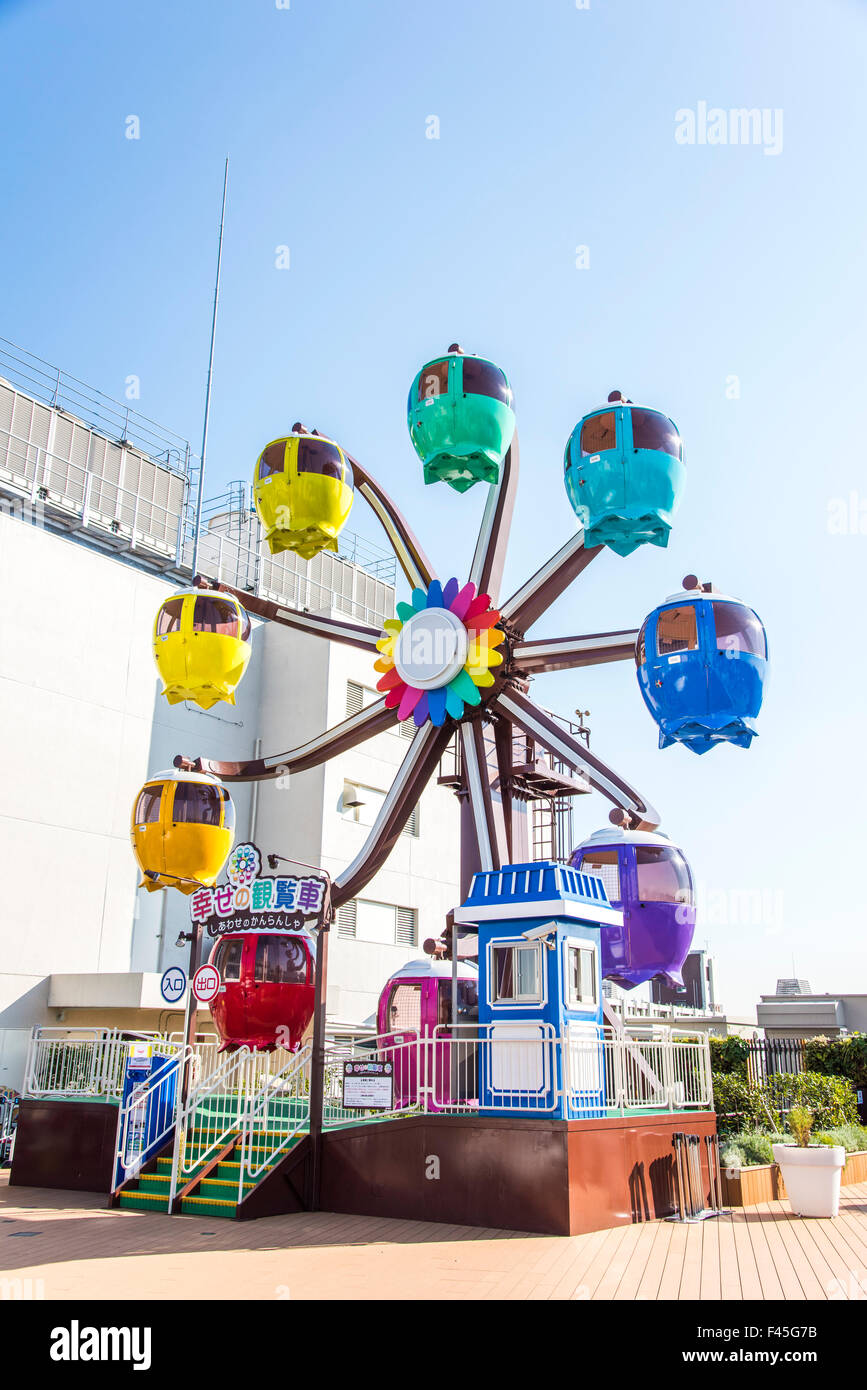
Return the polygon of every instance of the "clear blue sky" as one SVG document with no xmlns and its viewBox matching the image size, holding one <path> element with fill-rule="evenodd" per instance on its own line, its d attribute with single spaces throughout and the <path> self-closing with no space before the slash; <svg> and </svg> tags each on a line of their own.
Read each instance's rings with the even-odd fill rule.
<svg viewBox="0 0 867 1390">
<path fill-rule="evenodd" d="M 117 397 L 130 373 L 141 377 L 141 411 L 197 442 L 200 430 L 223 158 L 232 158 L 207 490 L 249 475 L 260 446 L 300 417 L 344 441 L 392 490 L 446 574 L 467 567 L 482 495 L 425 487 L 403 423 L 406 393 L 417 366 L 456 339 L 505 366 L 517 393 L 523 474 L 506 587 L 516 584 L 574 530 L 560 475 L 563 444 L 574 422 L 615 387 L 674 416 L 684 435 L 689 484 L 669 549 L 600 557 L 533 635 L 633 626 L 691 570 L 754 604 L 768 627 L 774 672 L 751 752 L 721 747 L 700 760 L 679 747 L 660 752 L 630 664 L 543 679 L 535 696 L 560 713 L 590 707 L 595 749 L 644 790 L 690 858 L 709 907 L 695 937 L 717 953 L 719 996 L 731 1010 L 745 1010 L 793 966 L 819 990 L 867 990 L 864 956 L 864 534 L 831 534 L 828 504 L 855 491 L 867 514 L 864 330 L 867 6 L 854 0 L 594 0 L 582 11 L 570 0 L 295 0 L 283 11 L 271 0 L 155 0 L 145 5 L 0 2 L 0 126 L 3 130 L 0 333 Z M 676 142 L 675 111 L 708 107 L 782 110 L 782 150 Z M 582 834 L 605 822 L 608 805 L 592 797 L 576 811 Z M 766 894 L 765 910 L 740 923 L 734 892 Z M 575 269 L 575 246 L 590 247 L 590 269 Z M 352 526 L 377 538 L 359 503 Z M 127 116 L 139 116 L 141 139 L 125 139 Z M 274 268 L 279 245 L 290 246 L 290 270 Z M 430 115 L 440 118 L 440 139 L 424 137 Z M 740 379 L 740 399 L 726 397 L 729 376 Z"/>
</svg>

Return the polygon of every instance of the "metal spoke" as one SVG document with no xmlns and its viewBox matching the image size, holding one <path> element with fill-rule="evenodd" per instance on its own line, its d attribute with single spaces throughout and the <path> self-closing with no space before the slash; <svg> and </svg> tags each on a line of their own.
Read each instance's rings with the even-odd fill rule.
<svg viewBox="0 0 867 1390">
<path fill-rule="evenodd" d="M 260 598 L 252 594 L 222 583 L 216 583 L 198 576 L 196 582 L 199 587 L 230 594 L 237 598 L 246 611 L 266 620 L 368 651 L 376 651 L 376 644 L 382 635 L 382 629 L 354 623 L 348 620 L 327 618 Z"/>
<path fill-rule="evenodd" d="M 514 594 L 502 608 L 503 619 L 522 634 L 548 609 L 601 550 L 601 546 L 585 548 L 583 527 Z"/>
<path fill-rule="evenodd" d="M 583 667 L 634 658 L 638 630 L 622 630 L 606 633 L 518 642 L 513 648 L 512 655 L 515 668 L 527 674 L 531 674 Z"/>
<path fill-rule="evenodd" d="M 437 727 L 427 722 L 417 732 L 398 770 L 365 843 L 353 862 L 333 881 L 332 902 L 335 909 L 358 894 L 384 864 L 437 765 L 453 733 L 453 727 Z"/>
<path fill-rule="evenodd" d="M 278 755 L 241 762 L 226 762 L 202 758 L 193 759 L 179 754 L 174 760 L 174 766 L 188 770 L 207 773 L 229 782 L 262 781 L 312 768 L 392 727 L 396 719 L 396 711 L 385 707 L 385 697 L 294 749 Z"/>
<path fill-rule="evenodd" d="M 503 461 L 498 482 L 490 486 L 469 577 L 479 592 L 487 592 L 495 602 L 501 585 L 517 489 L 519 470 L 519 450 L 517 429 Z"/>
<path fill-rule="evenodd" d="M 659 814 L 651 804 L 645 801 L 637 791 L 529 700 L 514 690 L 506 690 L 497 697 L 494 703 L 496 709 L 544 746 L 552 754 L 574 768 L 584 770 L 592 786 L 625 812 L 629 818 L 631 829 L 655 830 L 660 822 Z"/>
<path fill-rule="evenodd" d="M 487 755 L 484 726 L 478 719 L 461 725 L 460 730 L 462 763 L 478 853 L 479 868 L 483 870 L 496 869 L 508 860 L 506 825 L 502 800 L 494 795 L 492 772 Z M 493 777 L 500 781 L 499 767 Z"/>
<path fill-rule="evenodd" d="M 428 589 L 436 574 L 409 525 L 386 491 L 378 482 L 355 458 L 347 453 L 347 458 L 353 470 L 355 486 L 371 507 L 385 531 L 399 564 L 412 588 Z"/>
</svg>

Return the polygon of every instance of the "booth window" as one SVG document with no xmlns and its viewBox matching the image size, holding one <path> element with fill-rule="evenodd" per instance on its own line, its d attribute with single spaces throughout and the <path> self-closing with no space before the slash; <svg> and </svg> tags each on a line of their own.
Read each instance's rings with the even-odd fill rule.
<svg viewBox="0 0 867 1390">
<path fill-rule="evenodd" d="M 696 650 L 698 646 L 696 607 L 691 604 L 683 607 L 662 610 L 658 617 L 656 638 L 658 655 L 664 655 L 687 650 Z"/>
<path fill-rule="evenodd" d="M 492 364 L 466 356 L 463 360 L 463 393 L 478 394 L 500 400 L 508 405 L 512 405 L 512 392 L 504 373 Z"/>
<path fill-rule="evenodd" d="M 145 824 L 158 822 L 160 818 L 160 812 L 162 789 L 161 785 L 145 786 L 140 794 L 136 805 L 135 820 L 136 824 Z"/>
<path fill-rule="evenodd" d="M 586 420 L 581 430 L 581 456 L 586 457 L 616 447 L 616 418 L 614 412 L 607 412 L 601 415 L 593 416 Z"/>
<path fill-rule="evenodd" d="M 195 601 L 193 628 L 195 632 L 214 633 L 234 637 L 238 636 L 240 626 L 238 610 L 235 605 L 224 599 L 208 597 L 197 597 Z"/>
<path fill-rule="evenodd" d="M 400 1032 L 411 1031 L 418 1034 L 421 1028 L 421 986 L 417 984 L 398 984 L 393 987 L 388 1004 L 386 1025 L 389 1032 Z"/>
<path fill-rule="evenodd" d="M 241 977 L 241 965 L 244 942 L 241 938 L 221 942 L 215 955 L 214 964 L 222 979 L 227 982 L 239 982 Z"/>
<path fill-rule="evenodd" d="M 621 902 L 621 893 L 618 850 L 614 849 L 601 849 L 584 852 L 579 867 L 580 871 L 593 874 L 601 878 L 610 904 L 615 905 Z"/>
<path fill-rule="evenodd" d="M 211 784 L 175 782 L 172 822 L 176 824 L 188 823 L 218 827 L 221 823 L 221 808 L 223 801 L 224 789 Z"/>
<path fill-rule="evenodd" d="M 566 985 L 567 1007 L 571 1009 L 590 1006 L 595 1007 L 597 1003 L 596 954 L 593 945 L 576 946 L 568 945 L 566 949 Z"/>
<path fill-rule="evenodd" d="M 303 984 L 307 982 L 308 956 L 303 944 L 297 937 L 277 936 L 262 936 L 257 942 L 254 972 L 254 981 L 258 983 Z"/>
<path fill-rule="evenodd" d="M 663 451 L 678 459 L 682 459 L 682 442 L 671 420 L 660 413 L 642 408 L 633 408 L 631 412 L 634 448 Z"/>
<path fill-rule="evenodd" d="M 286 441 L 282 440 L 268 446 L 261 455 L 258 474 L 260 479 L 284 472 Z"/>
<path fill-rule="evenodd" d="M 638 900 L 645 902 L 662 902 L 692 904 L 693 898 L 692 878 L 686 861 L 680 852 L 672 847 L 644 846 L 638 845 L 636 851 Z"/>
<path fill-rule="evenodd" d="M 418 386 L 418 400 L 432 399 L 448 392 L 448 379 L 449 365 L 448 360 L 428 365 L 420 376 Z"/>
<path fill-rule="evenodd" d="M 764 658 L 767 654 L 767 645 L 763 627 L 756 615 L 750 610 L 737 603 L 714 601 L 712 605 L 715 625 L 717 650 L 727 653 L 736 653 L 743 652 Z"/>
<path fill-rule="evenodd" d="M 181 617 L 184 598 L 175 598 L 164 603 L 159 612 L 157 623 L 157 636 L 163 636 L 179 630 L 181 625 Z"/>
<path fill-rule="evenodd" d="M 491 974 L 493 989 L 491 1002 L 537 1003 L 542 1001 L 540 947 L 537 942 L 524 945 L 492 945 L 492 969 Z"/>
<path fill-rule="evenodd" d="M 325 476 L 341 481 L 343 477 L 343 459 L 338 447 L 326 441 L 306 439 L 298 444 L 297 467 L 298 474 L 311 474 Z"/>
</svg>

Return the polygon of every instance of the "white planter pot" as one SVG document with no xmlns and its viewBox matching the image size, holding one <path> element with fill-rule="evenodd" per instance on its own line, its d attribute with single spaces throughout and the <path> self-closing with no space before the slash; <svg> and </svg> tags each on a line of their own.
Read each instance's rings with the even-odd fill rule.
<svg viewBox="0 0 867 1390">
<path fill-rule="evenodd" d="M 846 1150 L 841 1146 L 830 1147 L 819 1145 L 802 1148 L 794 1145 L 773 1144 L 774 1160 L 780 1167 L 790 1207 L 793 1213 L 807 1217 L 835 1218 L 838 1213 L 842 1170 L 846 1160 Z"/>
</svg>

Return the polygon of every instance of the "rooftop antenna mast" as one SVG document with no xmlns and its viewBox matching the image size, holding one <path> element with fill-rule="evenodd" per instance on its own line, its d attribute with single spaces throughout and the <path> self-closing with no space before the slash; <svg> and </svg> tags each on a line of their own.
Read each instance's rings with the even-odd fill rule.
<svg viewBox="0 0 867 1390">
<path fill-rule="evenodd" d="M 227 155 L 225 162 L 224 179 L 219 236 L 208 368 L 203 427 L 192 558 L 192 573 L 195 578 L 198 567 L 199 538 L 200 534 L 203 498 L 212 380 L 215 346 L 215 337 L 220 287 L 224 224 L 226 204 L 229 159 Z"/>
</svg>

